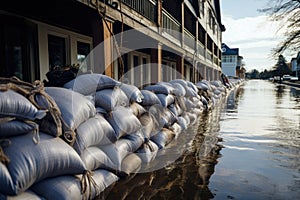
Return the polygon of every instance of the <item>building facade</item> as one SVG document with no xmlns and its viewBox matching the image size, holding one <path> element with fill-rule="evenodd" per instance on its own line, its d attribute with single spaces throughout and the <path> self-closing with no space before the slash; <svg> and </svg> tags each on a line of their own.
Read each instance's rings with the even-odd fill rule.
<svg viewBox="0 0 300 200">
<path fill-rule="evenodd" d="M 30 81 L 47 79 L 45 74 L 50 70 L 75 64 L 81 64 L 85 59 L 89 59 L 86 69 L 97 73 L 102 73 L 117 79 L 123 78 L 127 73 L 131 83 L 165 81 L 177 78 L 183 78 L 194 82 L 203 78 L 209 80 L 218 79 L 221 72 L 221 49 L 222 31 L 226 31 L 221 21 L 220 6 L 219 0 L 116 0 L 47 0 L 43 1 L 33 0 L 26 1 L 2 1 L 0 8 L 0 62 L 1 70 L 0 75 L 5 77 L 16 76 L 26 81 Z M 136 30 L 134 38 L 126 38 L 126 32 Z M 143 71 L 133 70 L 138 66 L 144 66 Z M 145 43 L 144 46 L 132 45 Z M 94 52 L 91 56 L 92 49 Z"/>
<path fill-rule="evenodd" d="M 230 48 L 225 44 L 223 42 L 222 47 L 222 73 L 223 73 L 228 76 L 243 78 L 245 78 L 245 71 L 246 73 L 245 67 L 244 69 L 245 64 L 243 60 L 243 57 L 239 55 L 239 48 Z"/>
</svg>

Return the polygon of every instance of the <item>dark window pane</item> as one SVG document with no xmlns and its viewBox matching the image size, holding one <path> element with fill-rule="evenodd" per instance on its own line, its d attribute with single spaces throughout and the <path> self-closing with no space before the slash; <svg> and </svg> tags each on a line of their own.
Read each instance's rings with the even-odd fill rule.
<svg viewBox="0 0 300 200">
<path fill-rule="evenodd" d="M 82 42 L 77 42 L 77 59 L 78 63 L 82 63 L 87 56 L 90 52 L 90 44 Z"/>
<path fill-rule="evenodd" d="M 65 38 L 60 37 L 51 35 L 48 35 L 48 46 L 49 60 L 49 64 L 50 70 L 53 70 L 54 67 L 61 67 L 66 66 L 66 43 Z"/>
</svg>

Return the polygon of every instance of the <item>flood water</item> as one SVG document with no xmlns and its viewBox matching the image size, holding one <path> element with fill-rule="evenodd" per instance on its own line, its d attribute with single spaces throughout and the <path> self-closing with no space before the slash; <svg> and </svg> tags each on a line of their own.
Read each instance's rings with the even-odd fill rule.
<svg viewBox="0 0 300 200">
<path fill-rule="evenodd" d="M 246 82 L 237 90 L 229 95 L 219 107 L 208 113 L 204 113 L 197 124 L 189 128 L 185 134 L 190 134 L 194 135 L 182 155 L 174 163 L 153 172 L 137 174 L 123 179 L 110 188 L 101 197 L 107 199 L 235 199 L 300 199 L 300 89 L 282 85 L 277 85 L 270 82 L 258 80 L 252 80 Z"/>
</svg>

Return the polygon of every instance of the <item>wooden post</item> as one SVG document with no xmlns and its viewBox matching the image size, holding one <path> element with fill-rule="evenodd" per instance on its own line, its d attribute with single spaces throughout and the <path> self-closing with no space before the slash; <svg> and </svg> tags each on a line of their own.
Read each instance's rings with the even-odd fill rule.
<svg viewBox="0 0 300 200">
<path fill-rule="evenodd" d="M 162 60 L 162 44 L 158 42 L 157 49 L 151 49 L 151 64 L 152 62 L 151 71 L 151 83 L 156 83 L 162 80 L 162 74 L 161 70 Z"/>
<path fill-rule="evenodd" d="M 105 75 L 106 75 L 113 78 L 113 71 L 112 54 L 113 42 L 112 40 L 110 30 L 112 33 L 113 29 L 113 26 L 112 22 L 107 21 L 105 22 L 103 18 L 103 23 L 104 41 L 104 57 Z"/>
</svg>

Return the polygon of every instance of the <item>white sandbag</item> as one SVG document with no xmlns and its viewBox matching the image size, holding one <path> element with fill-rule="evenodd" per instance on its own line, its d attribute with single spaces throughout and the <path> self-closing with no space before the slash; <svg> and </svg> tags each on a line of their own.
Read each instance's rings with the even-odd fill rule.
<svg viewBox="0 0 300 200">
<path fill-rule="evenodd" d="M 169 94 L 173 94 L 173 92 L 174 88 L 171 86 L 170 86 L 163 84 L 158 84 L 154 85 L 150 85 L 145 87 L 144 90 L 152 91 L 153 92 L 157 94 L 163 94 L 167 95 Z"/>
<path fill-rule="evenodd" d="M 39 196 L 32 191 L 30 190 L 28 190 L 26 191 L 14 196 L 8 196 L 1 194 L 0 195 L 0 200 L 45 200 L 45 198 L 40 196 Z"/>
<path fill-rule="evenodd" d="M 7 195 L 15 195 L 25 191 L 33 184 L 45 178 L 67 174 L 82 174 L 86 169 L 81 159 L 74 149 L 58 137 L 54 137 L 40 132 L 40 141 L 38 144 L 34 144 L 32 140 L 32 135 L 30 134 L 23 135 L 10 138 L 11 144 L 7 147 L 3 148 L 5 154 L 11 161 L 7 164 L 7 168 L 10 174 L 12 182 L 12 187 L 3 191 L 3 187 L 0 188 L 0 193 Z"/>
<path fill-rule="evenodd" d="M 142 129 L 141 130 L 144 137 L 145 138 L 150 138 L 152 133 L 153 132 L 155 127 L 153 118 L 149 112 L 148 112 L 146 113 L 145 113 L 138 117 L 139 120 L 142 126 Z"/>
<path fill-rule="evenodd" d="M 108 76 L 100 74 L 83 74 L 76 77 L 76 78 L 69 82 L 64 85 L 64 88 L 71 89 L 75 91 L 84 95 L 89 95 L 93 94 L 97 91 L 99 90 L 108 89 L 114 88 L 116 86 L 120 86 L 121 83 L 113 79 Z"/>
<path fill-rule="evenodd" d="M 156 156 L 159 149 L 158 146 L 152 141 L 150 140 L 146 142 L 134 153 L 139 156 L 144 163 L 148 163 L 154 160 Z"/>
<path fill-rule="evenodd" d="M 177 122 L 181 127 L 183 130 L 186 130 L 188 126 L 186 119 L 182 117 L 178 117 L 178 122 Z"/>
<path fill-rule="evenodd" d="M 135 154 L 133 153 L 132 153 L 128 155 L 122 160 L 121 166 L 121 170 L 118 173 L 119 176 L 127 176 L 133 173 L 137 173 L 141 166 L 142 162 L 141 158 Z"/>
<path fill-rule="evenodd" d="M 175 139 L 179 137 L 178 136 L 182 133 L 183 129 L 178 123 L 179 122 L 174 123 L 170 128 L 170 130 L 172 130 L 173 131 L 175 135 Z"/>
<path fill-rule="evenodd" d="M 129 100 L 125 93 L 118 87 L 116 87 L 112 89 L 104 89 L 96 92 L 95 99 L 95 106 L 98 107 L 104 108 L 107 112 L 109 112 L 115 109 L 116 107 L 121 106 L 125 107 L 129 106 Z"/>
<path fill-rule="evenodd" d="M 169 106 L 170 104 L 174 103 L 175 99 L 173 95 L 169 94 L 168 95 L 164 94 L 157 94 L 157 98 L 158 97 L 160 101 L 162 106 L 165 107 Z"/>
<path fill-rule="evenodd" d="M 175 79 L 170 81 L 171 84 L 175 83 L 179 83 L 180 84 L 185 88 L 188 86 L 187 81 L 186 81 L 182 79 Z"/>
<path fill-rule="evenodd" d="M 179 83 L 175 82 L 172 83 L 172 84 L 174 88 L 174 91 L 173 91 L 176 96 L 185 96 L 186 94 L 186 90 L 184 86 Z"/>
<path fill-rule="evenodd" d="M 166 146 L 175 138 L 175 134 L 173 133 L 174 132 L 168 129 L 164 128 L 155 135 L 150 138 L 152 142 L 153 141 L 159 148 L 159 149 L 163 149 Z"/>
<path fill-rule="evenodd" d="M 119 138 L 125 135 L 137 132 L 139 130 L 143 127 L 137 117 L 133 114 L 129 108 L 121 107 L 117 107 L 114 111 L 113 110 L 107 118 L 107 120 L 111 125 L 114 128 L 117 138 Z"/>
<path fill-rule="evenodd" d="M 190 120 L 190 124 L 194 124 L 195 123 L 197 119 L 197 115 L 193 113 L 189 112 L 190 113 L 186 113 Z"/>
<path fill-rule="evenodd" d="M 77 129 L 76 140 L 73 146 L 79 155 L 81 155 L 82 151 L 88 147 L 98 145 L 103 145 L 113 143 L 117 140 L 116 134 L 114 130 L 107 120 L 102 116 L 101 115 L 97 115 L 94 117 L 89 119 L 85 122 L 80 125 Z"/>
<path fill-rule="evenodd" d="M 188 112 L 184 112 L 181 116 L 182 117 L 185 119 L 187 127 L 188 126 L 189 126 L 191 122 L 190 119 L 190 118 L 187 113 Z"/>
<path fill-rule="evenodd" d="M 193 89 L 196 94 L 198 93 L 198 89 L 196 85 L 193 83 L 189 81 L 187 81 L 187 85 L 191 88 Z"/>
<path fill-rule="evenodd" d="M 0 123 L 0 138 L 2 138 L 16 136 L 28 133 L 33 131 L 37 131 L 39 127 L 37 123 L 30 121 L 26 121 L 12 120 L 4 123 Z"/>
<path fill-rule="evenodd" d="M 178 118 L 179 117 L 175 116 L 176 115 L 169 110 L 170 109 L 165 109 L 164 114 L 166 118 L 170 125 L 174 124 L 173 123 L 177 122 Z"/>
<path fill-rule="evenodd" d="M 103 152 L 100 148 L 101 147 L 96 147 L 92 146 L 94 147 L 89 147 L 84 150 L 81 155 L 81 158 L 83 162 L 88 170 L 95 170 L 100 168 L 104 169 L 113 170 L 117 169 L 117 167 L 111 160 L 106 153 Z"/>
<path fill-rule="evenodd" d="M 210 90 L 210 86 L 207 84 L 203 82 L 200 82 L 196 83 L 197 88 L 200 90 L 201 90 L 205 91 Z"/>
<path fill-rule="evenodd" d="M 46 87 L 45 92 L 49 94 L 54 100 L 58 106 L 61 112 L 62 117 L 65 122 L 71 129 L 71 130 L 75 130 L 79 125 L 88 119 L 95 116 L 96 112 L 95 106 L 93 105 L 94 104 L 82 95 L 76 92 L 64 88 L 52 87 Z M 43 97 L 39 96 L 37 99 L 38 104 L 43 106 L 47 108 L 47 103 Z"/>
<path fill-rule="evenodd" d="M 198 95 L 196 91 L 194 91 L 191 87 L 187 87 L 186 90 L 186 95 L 184 96 L 189 97 L 196 97 Z"/>
<path fill-rule="evenodd" d="M 172 104 L 168 106 L 168 109 L 176 116 L 180 116 L 181 115 L 183 111 L 179 105 L 175 102 L 175 103 Z"/>
<path fill-rule="evenodd" d="M 137 103 L 133 102 L 130 106 L 130 108 L 133 114 L 138 117 L 146 112 L 146 109 L 144 107 Z"/>
<path fill-rule="evenodd" d="M 157 104 L 161 104 L 160 100 L 159 99 L 156 94 L 150 91 L 146 90 L 141 90 L 141 92 L 144 98 L 143 99 L 141 103 L 141 105 L 146 106 L 151 106 Z"/>
<path fill-rule="evenodd" d="M 133 85 L 126 84 L 122 83 L 120 87 L 121 89 L 126 95 L 132 104 L 134 102 L 141 103 L 143 99 L 144 98 L 142 93 L 141 92 L 137 87 Z"/>
<path fill-rule="evenodd" d="M 131 138 L 122 138 L 118 140 L 113 144 L 101 146 L 98 147 L 103 151 L 113 162 L 117 168 L 117 170 L 120 170 L 122 160 L 128 155 L 131 153 L 135 152 L 143 143 L 145 141 L 140 136 L 136 136 L 133 134 L 127 136 Z"/>
<path fill-rule="evenodd" d="M 41 119 L 46 116 L 46 111 L 44 110 L 39 110 L 27 99 L 23 96 L 11 90 L 6 90 L 8 91 L 0 91 L 0 117 L 14 117 L 18 119 L 33 120 L 37 119 Z"/>
</svg>

